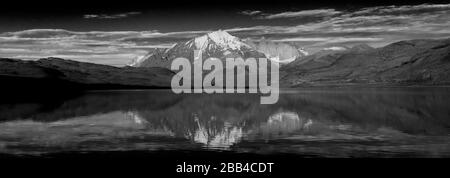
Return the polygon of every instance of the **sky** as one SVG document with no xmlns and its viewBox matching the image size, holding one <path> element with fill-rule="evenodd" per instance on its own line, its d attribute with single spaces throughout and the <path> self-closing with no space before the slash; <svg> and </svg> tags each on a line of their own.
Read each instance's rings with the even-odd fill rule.
<svg viewBox="0 0 450 178">
<path fill-rule="evenodd" d="M 326 48 L 344 46 L 351 46 L 364 43 L 377 48 L 396 41 L 413 39 L 450 38 L 450 1 L 370 1 L 322 1 L 280 0 L 268 2 L 260 1 L 195 1 L 142 2 L 130 0 L 118 3 L 103 1 L 74 1 L 60 2 L 45 0 L 35 4 L 4 4 L 9 7 L 0 12 L 0 57 L 5 57 L 32 60 L 52 56 L 81 61 L 117 66 L 125 65 L 135 58 L 144 55 L 155 48 L 167 48 L 178 42 L 182 42 L 215 30 L 224 30 L 242 39 L 258 41 L 264 40 L 290 44 L 313 52 Z"/>
</svg>

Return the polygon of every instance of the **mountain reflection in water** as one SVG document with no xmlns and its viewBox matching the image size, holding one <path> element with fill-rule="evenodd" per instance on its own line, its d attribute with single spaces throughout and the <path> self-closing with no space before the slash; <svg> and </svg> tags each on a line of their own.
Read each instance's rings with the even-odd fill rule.
<svg viewBox="0 0 450 178">
<path fill-rule="evenodd" d="M 225 150 L 266 154 L 285 153 L 309 156 L 342 157 L 389 157 L 402 156 L 425 157 L 448 157 L 450 153 L 450 90 L 446 88 L 414 88 L 338 89 L 307 89 L 282 91 L 279 102 L 272 105 L 259 105 L 260 99 L 259 95 L 243 94 L 196 94 L 176 95 L 168 91 L 125 91 L 89 92 L 80 96 L 60 100 L 38 101 L 31 100 L 12 103 L 0 103 L 0 153 L 13 154 L 36 154 L 72 151 L 82 152 L 91 151 L 172 150 Z"/>
</svg>

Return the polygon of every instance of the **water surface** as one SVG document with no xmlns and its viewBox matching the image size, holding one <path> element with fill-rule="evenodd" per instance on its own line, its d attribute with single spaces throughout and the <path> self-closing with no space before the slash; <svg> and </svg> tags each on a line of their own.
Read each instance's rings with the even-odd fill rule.
<svg viewBox="0 0 450 178">
<path fill-rule="evenodd" d="M 329 88 L 331 89 L 307 89 L 283 90 L 276 105 L 260 105 L 260 96 L 248 94 L 192 94 L 176 95 L 169 90 L 115 91 L 92 91 L 76 96 L 60 99 L 49 99 L 45 101 L 24 100 L 12 103 L 4 102 L 0 103 L 0 153 L 16 155 L 39 155 L 63 152 L 122 151 L 151 151 L 172 150 L 195 151 L 200 150 L 263 154 L 291 154 L 303 156 L 338 157 L 450 157 L 450 88 L 364 88 L 350 89 Z"/>
</svg>

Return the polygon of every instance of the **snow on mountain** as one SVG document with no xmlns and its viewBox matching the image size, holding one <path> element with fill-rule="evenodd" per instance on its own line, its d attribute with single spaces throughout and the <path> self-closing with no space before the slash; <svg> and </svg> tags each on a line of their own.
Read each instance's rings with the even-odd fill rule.
<svg viewBox="0 0 450 178">
<path fill-rule="evenodd" d="M 252 57 L 255 58 L 267 57 L 264 54 L 254 49 L 249 45 L 245 43 L 240 39 L 231 35 L 225 31 L 219 30 L 195 38 L 183 43 L 178 43 L 170 48 L 164 49 L 157 49 L 144 56 L 135 59 L 128 65 L 136 67 L 159 67 L 170 68 L 172 60 L 179 57 L 183 57 L 193 61 L 194 54 L 194 50 L 201 50 L 202 52 L 203 60 L 211 57 L 218 58 L 222 60 L 226 58 L 237 58 L 239 57 L 244 59 Z"/>
<path fill-rule="evenodd" d="M 139 66 L 145 59 L 149 57 L 148 53 L 147 55 L 141 56 L 139 56 L 134 59 L 129 63 L 128 62 L 127 66 Z M 149 54 L 152 55 L 154 54 Z"/>
<path fill-rule="evenodd" d="M 299 48 L 298 50 L 301 55 L 304 56 L 308 56 L 309 54 L 310 53 L 303 48 Z"/>
<path fill-rule="evenodd" d="M 173 59 L 180 57 L 184 57 L 193 61 L 194 50 L 201 50 L 203 59 L 206 59 L 212 57 L 223 60 L 227 58 L 241 58 L 246 59 L 251 57 L 254 58 L 267 58 L 281 64 L 287 64 L 299 58 L 309 55 L 309 53 L 302 48 L 298 49 L 296 47 L 286 43 L 268 41 L 264 40 L 260 41 L 242 40 L 240 38 L 230 35 L 227 31 L 218 30 L 192 39 L 188 41 L 175 44 L 170 48 L 162 49 L 156 49 L 144 56 L 134 59 L 128 66 L 141 67 L 160 67 L 169 68 Z"/>
<path fill-rule="evenodd" d="M 180 57 L 184 57 L 193 61 L 194 50 L 201 50 L 202 52 L 203 60 L 212 57 L 223 60 L 226 58 L 237 58 L 239 57 L 245 59 L 250 57 L 255 58 L 267 58 L 280 64 L 287 64 L 295 61 L 299 61 L 303 60 L 307 57 L 313 55 L 319 57 L 347 51 L 358 51 L 360 52 L 373 49 L 371 46 L 365 44 L 361 44 L 350 47 L 346 46 L 333 46 L 327 47 L 315 53 L 311 54 L 304 49 L 288 43 L 279 42 L 275 42 L 268 40 L 242 40 L 237 37 L 230 35 L 227 31 L 218 30 L 192 39 L 188 41 L 174 44 L 171 48 L 162 48 L 156 49 L 144 56 L 139 57 L 130 62 L 129 66 L 140 67 L 158 67 L 169 68 L 173 59 Z"/>
<path fill-rule="evenodd" d="M 130 62 L 127 66 L 138 67 L 144 67 L 151 64 L 147 64 L 153 62 L 158 62 L 156 61 L 150 61 L 147 59 L 149 59 L 163 58 L 164 53 L 170 48 L 157 48 L 147 54 L 146 55 L 137 57 Z"/>
<path fill-rule="evenodd" d="M 240 39 L 231 35 L 225 31 L 219 30 L 194 39 L 187 42 L 185 44 L 190 46 L 195 45 L 196 49 L 199 50 L 207 50 L 207 47 L 211 47 L 210 42 L 212 42 L 221 47 L 225 49 L 239 50 L 243 47 L 251 47 L 246 44 L 240 41 Z"/>
<path fill-rule="evenodd" d="M 348 47 L 337 46 L 333 46 L 331 47 L 323 48 L 324 51 L 344 51 L 348 49 Z"/>
<path fill-rule="evenodd" d="M 366 44 L 358 44 L 351 47 L 345 46 L 334 46 L 325 48 L 321 51 L 345 51 L 349 50 L 354 51 L 363 51 L 370 50 L 374 49 L 374 48 Z"/>
</svg>

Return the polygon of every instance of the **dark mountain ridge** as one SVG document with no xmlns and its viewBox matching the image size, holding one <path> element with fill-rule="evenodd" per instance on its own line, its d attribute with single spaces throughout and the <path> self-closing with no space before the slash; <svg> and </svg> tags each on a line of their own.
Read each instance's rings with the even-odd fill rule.
<svg viewBox="0 0 450 178">
<path fill-rule="evenodd" d="M 166 69 L 160 68 L 146 68 L 118 67 L 74 61 L 57 58 L 45 58 L 34 61 L 27 61 L 16 59 L 12 59 L 0 58 L 0 81 L 2 84 L 1 90 L 22 91 L 46 91 L 65 90 L 104 89 L 156 88 L 170 88 L 170 80 L 174 73 Z"/>
<path fill-rule="evenodd" d="M 441 40 L 413 40 L 396 42 L 381 48 L 359 48 L 356 50 L 351 50 L 340 51 L 322 54 L 317 54 L 309 56 L 300 61 L 295 61 L 282 68 L 281 81 L 283 85 L 289 87 L 315 85 L 335 85 L 358 84 L 380 84 L 387 85 L 398 84 L 413 85 L 417 84 L 424 85 L 443 85 L 450 84 L 450 39 L 443 39 Z"/>
</svg>

